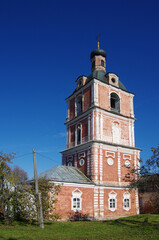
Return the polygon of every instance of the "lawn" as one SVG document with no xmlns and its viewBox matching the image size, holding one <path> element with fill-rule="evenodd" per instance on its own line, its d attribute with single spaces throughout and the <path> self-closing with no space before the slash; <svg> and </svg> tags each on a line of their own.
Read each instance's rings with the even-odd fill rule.
<svg viewBox="0 0 159 240">
<path fill-rule="evenodd" d="M 95 239 L 99 240 L 101 239 L 116 240 L 120 239 L 125 240 L 133 239 L 143 240 L 153 239 L 155 240 L 159 239 L 159 215 L 139 215 L 125 218 L 121 218 L 117 220 L 101 221 L 85 221 L 67 222 L 63 222 L 45 223 L 45 228 L 41 229 L 37 226 L 24 223 L 20 222 L 15 222 L 11 224 L 13 225 L 7 226 L 0 222 L 0 239 L 3 240 L 43 240 L 62 239 L 66 240 L 79 239 L 84 240 L 91 239 Z"/>
</svg>

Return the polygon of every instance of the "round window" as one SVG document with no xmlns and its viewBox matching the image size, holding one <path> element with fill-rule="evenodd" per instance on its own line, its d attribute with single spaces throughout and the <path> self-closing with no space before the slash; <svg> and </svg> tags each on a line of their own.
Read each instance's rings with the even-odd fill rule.
<svg viewBox="0 0 159 240">
<path fill-rule="evenodd" d="M 115 78 L 112 78 L 111 80 L 114 84 L 116 82 Z"/>
<path fill-rule="evenodd" d="M 130 167 L 130 163 L 127 159 L 127 161 L 125 161 L 125 165 L 128 169 Z"/>
<path fill-rule="evenodd" d="M 85 161 L 83 160 L 85 159 L 80 159 L 79 163 L 81 167 L 82 166 L 83 166 Z"/>
<path fill-rule="evenodd" d="M 108 158 L 107 161 L 108 165 L 110 165 L 110 166 L 114 164 L 114 160 L 112 158 Z"/>
</svg>

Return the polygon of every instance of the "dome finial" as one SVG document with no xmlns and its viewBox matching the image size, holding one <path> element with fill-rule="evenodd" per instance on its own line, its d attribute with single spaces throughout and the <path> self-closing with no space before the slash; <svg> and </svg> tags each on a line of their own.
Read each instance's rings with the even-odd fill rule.
<svg viewBox="0 0 159 240">
<path fill-rule="evenodd" d="M 97 40 L 97 49 L 99 49 L 99 41 L 100 33 L 98 33 L 96 38 Z"/>
</svg>

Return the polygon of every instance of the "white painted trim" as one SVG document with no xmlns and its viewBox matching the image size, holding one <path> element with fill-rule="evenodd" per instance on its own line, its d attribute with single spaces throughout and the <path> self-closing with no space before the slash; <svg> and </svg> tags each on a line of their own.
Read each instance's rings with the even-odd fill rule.
<svg viewBox="0 0 159 240">
<path fill-rule="evenodd" d="M 108 116 L 114 120 L 115 119 L 120 119 L 122 121 L 128 122 L 128 120 L 130 120 L 134 122 L 136 120 L 134 119 L 133 119 L 127 116 L 115 115 L 113 115 L 115 114 L 107 110 L 101 109 L 97 108 L 99 107 L 95 107 L 92 109 L 94 110 L 90 109 L 85 112 L 83 112 L 82 116 L 80 115 L 75 118 L 74 118 L 67 122 L 65 122 L 65 125 L 74 125 L 74 122 L 78 122 L 80 118 L 80 121 L 88 117 L 88 114 L 91 114 L 93 111 L 97 111 L 102 113 L 103 115 L 103 117 L 108 117 Z"/>
<path fill-rule="evenodd" d="M 94 106 L 94 81 L 92 81 L 91 88 L 91 106 Z"/>
<path fill-rule="evenodd" d="M 129 211 L 131 208 L 131 197 L 129 196 L 131 196 L 129 192 L 124 192 L 123 197 L 123 209 L 127 211 Z M 129 200 L 129 207 L 125 207 L 124 204 L 124 200 L 127 199 Z"/>
<path fill-rule="evenodd" d="M 82 210 L 82 198 L 81 197 L 82 193 L 79 189 L 75 189 L 72 193 L 71 204 L 71 210 L 75 211 L 76 212 L 77 212 Z M 73 200 L 74 198 L 78 198 L 80 201 L 80 207 L 79 208 L 75 207 L 77 208 L 73 208 Z"/>
<path fill-rule="evenodd" d="M 129 143 L 131 147 L 132 145 L 132 135 L 131 132 L 132 134 L 131 127 L 131 123 L 129 119 Z"/>
<path fill-rule="evenodd" d="M 107 151 L 105 151 L 105 155 L 106 157 L 110 157 L 115 158 L 115 152 Z"/>
<path fill-rule="evenodd" d="M 126 95 L 129 96 L 134 96 L 134 94 L 129 92 L 127 92 L 119 88 L 115 87 L 111 85 L 109 85 L 105 83 L 104 83 L 97 79 L 93 79 L 94 81 L 95 82 L 102 86 L 108 86 L 106 87 L 113 91 L 121 92 Z"/>
<path fill-rule="evenodd" d="M 54 182 L 55 185 L 59 185 L 67 187 L 77 187 L 94 189 L 95 188 L 100 188 L 112 190 L 119 190 L 117 189 L 124 190 L 126 186 L 126 185 L 122 187 L 121 186 L 117 187 L 111 187 L 110 185 L 110 187 L 102 185 L 88 184 L 72 183 L 62 182 L 58 182 L 52 181 L 50 182 Z M 128 184 L 127 185 L 128 187 Z"/>
<path fill-rule="evenodd" d="M 116 200 L 117 193 L 116 193 L 113 191 L 112 191 L 107 195 L 109 196 L 108 201 L 108 209 L 113 212 L 116 210 L 117 210 L 117 198 Z M 113 199 L 115 200 L 115 208 L 110 208 L 110 200 Z"/>
<path fill-rule="evenodd" d="M 84 158 L 85 156 L 85 151 L 81 152 L 78 152 L 78 158 L 81 159 L 79 158 Z"/>
<path fill-rule="evenodd" d="M 123 154 L 123 159 L 126 160 L 131 160 L 131 155 L 127 154 Z"/>
<path fill-rule="evenodd" d="M 100 139 L 103 140 L 103 116 L 101 112 L 100 119 Z"/>
<path fill-rule="evenodd" d="M 99 140 L 99 115 L 97 111 L 96 114 L 96 139 Z"/>
<path fill-rule="evenodd" d="M 93 110 L 91 117 L 91 140 L 95 139 L 94 138 L 94 112 Z"/>
<path fill-rule="evenodd" d="M 98 97 L 98 83 L 96 82 L 94 82 L 94 104 L 95 106 L 99 106 Z"/>
<path fill-rule="evenodd" d="M 138 215 L 139 213 L 139 200 L 138 189 L 136 189 L 135 192 L 135 197 L 136 209 Z"/>
<path fill-rule="evenodd" d="M 120 148 L 118 148 L 117 156 L 118 160 L 118 179 L 120 185 L 121 182 L 121 159 L 120 152 Z"/>
</svg>

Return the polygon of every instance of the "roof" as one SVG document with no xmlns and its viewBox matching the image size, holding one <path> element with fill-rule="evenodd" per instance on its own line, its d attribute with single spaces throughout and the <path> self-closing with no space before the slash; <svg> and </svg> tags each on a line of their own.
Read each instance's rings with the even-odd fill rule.
<svg viewBox="0 0 159 240">
<path fill-rule="evenodd" d="M 88 81 L 92 79 L 93 78 L 95 78 L 105 83 L 109 84 L 107 77 L 106 78 L 107 74 L 105 72 L 101 71 L 94 71 L 88 76 L 87 80 L 88 78 Z M 125 91 L 127 91 L 127 90 L 123 84 L 122 85 L 121 81 L 119 81 L 119 88 Z"/>
<path fill-rule="evenodd" d="M 85 174 L 77 168 L 70 166 L 58 165 L 60 166 L 56 166 L 38 175 L 38 179 L 39 178 L 47 177 L 45 178 L 48 179 L 58 182 L 68 182 L 72 183 L 93 184 L 93 182 L 88 178 L 87 178 Z"/>
<path fill-rule="evenodd" d="M 98 56 L 101 55 L 106 58 L 106 52 L 104 50 L 100 49 L 95 49 L 95 50 L 91 52 L 90 58 L 92 59 L 94 56 Z"/>
</svg>

